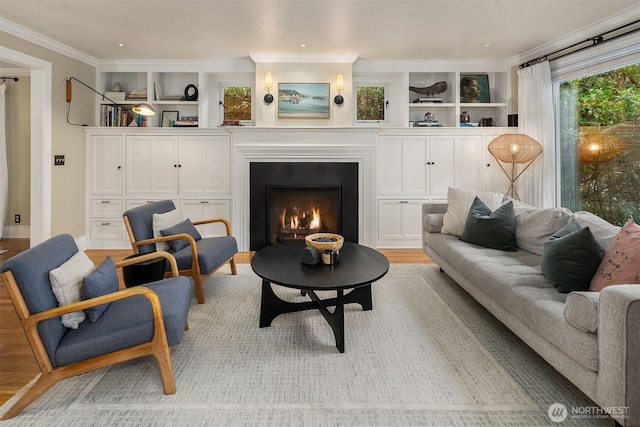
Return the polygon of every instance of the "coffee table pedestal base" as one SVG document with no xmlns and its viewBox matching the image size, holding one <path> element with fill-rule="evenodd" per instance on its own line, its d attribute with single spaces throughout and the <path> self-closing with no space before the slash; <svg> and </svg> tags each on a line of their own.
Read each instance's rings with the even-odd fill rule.
<svg viewBox="0 0 640 427">
<path fill-rule="evenodd" d="M 307 294 L 312 300 L 298 303 L 283 300 L 276 295 L 273 290 L 272 285 L 269 281 L 263 279 L 262 284 L 262 289 L 260 319 L 260 328 L 269 327 L 274 319 L 281 314 L 316 309 L 320 311 L 327 322 L 333 330 L 336 342 L 336 346 L 340 353 L 344 353 L 345 348 L 344 341 L 344 304 L 357 303 L 361 305 L 364 311 L 372 310 L 371 284 L 356 288 L 345 294 L 343 289 L 336 290 L 337 295 L 336 298 L 320 299 L 313 290 L 303 290 L 302 295 Z M 335 306 L 333 312 L 329 311 L 328 307 Z"/>
</svg>

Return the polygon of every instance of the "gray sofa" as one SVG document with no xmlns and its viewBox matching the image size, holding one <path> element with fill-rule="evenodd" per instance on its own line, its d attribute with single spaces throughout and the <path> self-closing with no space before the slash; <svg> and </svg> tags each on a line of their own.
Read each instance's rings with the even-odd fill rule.
<svg viewBox="0 0 640 427">
<path fill-rule="evenodd" d="M 527 244 L 518 240 L 518 251 L 507 252 L 466 243 L 454 235 L 441 233 L 444 215 L 448 204 L 434 204 L 423 204 L 423 250 L 437 265 L 498 319 L 598 405 L 606 410 L 620 424 L 627 426 L 640 426 L 640 285 L 619 285 L 607 287 L 600 293 L 584 292 L 560 293 L 546 278 L 541 271 L 541 255 L 522 249 Z M 583 227 L 588 225 L 600 244 L 606 248 L 618 229 L 600 218 L 585 212 L 571 213 L 556 215 L 553 220 L 562 222 L 573 216 Z M 535 236 L 519 236 L 530 241 Z M 538 236 L 541 243 L 547 236 Z M 516 216 L 516 233 L 519 225 Z"/>
</svg>

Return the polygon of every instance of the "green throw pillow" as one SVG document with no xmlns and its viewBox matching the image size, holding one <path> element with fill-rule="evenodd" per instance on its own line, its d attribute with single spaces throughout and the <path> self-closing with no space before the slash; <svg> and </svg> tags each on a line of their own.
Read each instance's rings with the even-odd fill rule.
<svg viewBox="0 0 640 427">
<path fill-rule="evenodd" d="M 551 283 L 558 287 L 558 292 L 567 293 L 574 291 L 584 291 L 588 290 L 591 280 L 594 275 L 605 252 L 603 248 L 596 240 L 588 227 L 583 228 L 572 218 L 564 227 L 555 233 L 544 243 L 541 263 L 542 271 Z"/>
<path fill-rule="evenodd" d="M 464 241 L 485 247 L 497 249 L 505 251 L 517 251 L 515 233 L 515 215 L 513 205 L 511 201 L 501 206 L 492 212 L 483 201 L 476 197 L 471 206 L 464 229 L 460 239 Z"/>
</svg>

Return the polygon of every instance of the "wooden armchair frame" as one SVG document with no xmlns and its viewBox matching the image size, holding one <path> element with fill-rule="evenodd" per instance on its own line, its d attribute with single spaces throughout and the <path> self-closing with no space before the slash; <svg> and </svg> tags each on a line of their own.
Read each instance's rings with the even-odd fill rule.
<svg viewBox="0 0 640 427">
<path fill-rule="evenodd" d="M 180 234 L 140 240 L 136 241 L 131 225 L 127 216 L 123 215 L 123 220 L 135 254 L 139 253 L 139 247 L 143 245 L 169 241 L 179 239 L 185 239 L 190 243 L 192 263 L 190 268 L 179 270 L 179 275 L 193 277 L 197 300 L 199 304 L 203 304 L 205 300 L 203 285 L 203 280 L 198 259 L 198 250 L 196 242 L 194 238 L 188 234 Z M 223 218 L 213 218 L 197 221 L 193 221 L 193 225 L 202 225 L 214 223 L 222 223 L 225 227 L 227 236 L 232 236 L 230 222 Z M 215 272 L 227 263 L 230 264 L 232 274 L 237 276 L 237 269 L 233 255 L 208 274 Z"/>
<path fill-rule="evenodd" d="M 174 394 L 176 389 L 170 353 L 159 298 L 152 290 L 142 286 L 134 287 L 34 314 L 30 314 L 11 270 L 0 274 L 0 280 L 7 289 L 34 356 L 41 372 L 34 384 L 26 391 L 0 419 L 4 420 L 12 418 L 59 381 L 103 367 L 152 354 L 158 362 L 165 394 Z M 151 304 L 154 321 L 154 332 L 151 341 L 146 343 L 75 363 L 58 367 L 54 367 L 49 358 L 37 328 L 39 322 L 79 310 L 130 297 L 135 295 L 141 295 L 148 299 Z M 172 275 L 177 277 L 178 273 L 176 261 L 168 252 L 160 251 L 115 263 L 118 268 L 163 256 L 170 262 Z"/>
</svg>

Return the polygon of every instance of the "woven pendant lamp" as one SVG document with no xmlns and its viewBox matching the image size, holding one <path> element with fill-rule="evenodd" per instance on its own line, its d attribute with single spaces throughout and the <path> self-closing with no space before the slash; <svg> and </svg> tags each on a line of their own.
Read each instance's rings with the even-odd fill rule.
<svg viewBox="0 0 640 427">
<path fill-rule="evenodd" d="M 505 134 L 496 138 L 489 144 L 488 149 L 493 156 L 498 162 L 501 168 L 510 181 L 510 186 L 506 194 L 515 199 L 520 200 L 515 187 L 515 182 L 523 173 L 543 151 L 543 147 L 534 139 L 524 134 Z M 516 176 L 515 164 L 527 164 Z M 509 174 L 503 166 L 501 162 L 511 164 L 511 170 Z"/>
</svg>

